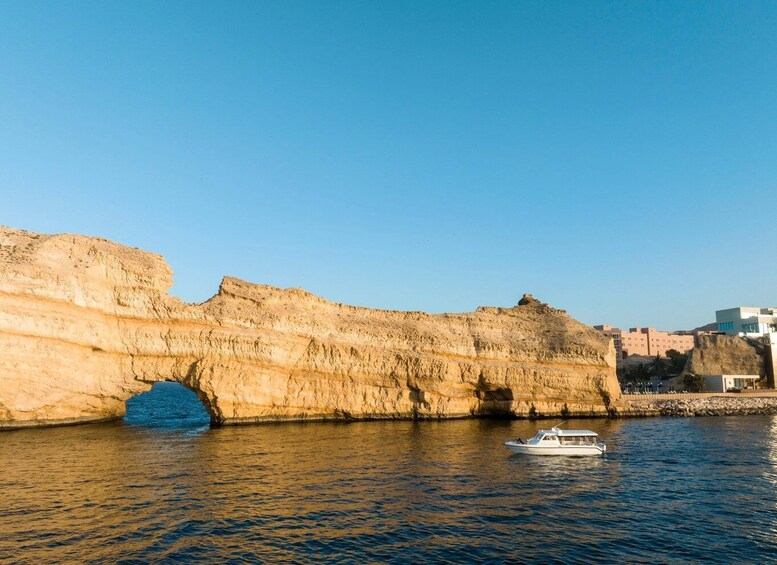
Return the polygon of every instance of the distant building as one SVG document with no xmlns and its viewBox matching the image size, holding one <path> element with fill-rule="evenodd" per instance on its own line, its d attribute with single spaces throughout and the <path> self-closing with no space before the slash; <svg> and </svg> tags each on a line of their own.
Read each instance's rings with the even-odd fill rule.
<svg viewBox="0 0 777 565">
<path fill-rule="evenodd" d="M 616 356 L 618 359 L 622 359 L 622 343 L 621 330 L 605 324 L 606 325 L 600 325 L 594 326 L 594 328 L 613 340 L 616 352 Z"/>
<path fill-rule="evenodd" d="M 654 356 L 658 355 L 665 356 L 668 350 L 673 349 L 685 354 L 694 347 L 694 336 L 687 333 L 682 333 L 658 331 L 654 328 L 630 328 L 628 332 L 608 325 L 598 325 L 593 328 L 613 339 L 617 358 L 623 359 L 631 355 Z"/>
<path fill-rule="evenodd" d="M 767 335 L 776 332 L 772 324 L 777 323 L 777 308 L 739 307 L 727 309 L 716 311 L 717 330 L 731 336 L 743 335 L 749 337 L 755 337 Z"/>
<path fill-rule="evenodd" d="M 732 389 L 750 389 L 755 388 L 755 383 L 760 379 L 760 375 L 705 375 L 704 377 L 706 382 L 705 389 L 706 392 L 726 392 Z"/>
</svg>

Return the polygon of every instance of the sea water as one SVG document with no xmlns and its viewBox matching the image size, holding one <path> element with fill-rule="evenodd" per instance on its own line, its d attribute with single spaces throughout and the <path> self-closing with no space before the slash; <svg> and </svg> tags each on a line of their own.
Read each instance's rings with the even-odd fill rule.
<svg viewBox="0 0 777 565">
<path fill-rule="evenodd" d="M 194 394 L 177 385 L 164 383 L 128 403 L 128 417 L 115 423 L 0 432 L 0 561 L 16 563 L 194 561 L 223 562 L 565 562 L 777 562 L 777 418 L 763 416 L 674 419 L 574 420 L 568 425 L 597 431 L 609 446 L 605 457 L 547 458 L 510 454 L 502 445 L 506 439 L 531 436 L 554 421 L 460 420 L 436 422 L 384 421 L 344 423 L 287 423 L 210 429 L 207 415 Z"/>
</svg>

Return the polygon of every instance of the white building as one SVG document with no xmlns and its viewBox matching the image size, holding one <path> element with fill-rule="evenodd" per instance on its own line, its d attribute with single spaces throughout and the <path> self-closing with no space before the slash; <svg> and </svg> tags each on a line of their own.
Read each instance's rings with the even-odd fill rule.
<svg viewBox="0 0 777 565">
<path fill-rule="evenodd" d="M 776 331 L 772 324 L 777 324 L 777 308 L 739 307 L 716 311 L 717 330 L 731 336 L 744 335 L 751 337 L 762 336 Z"/>
<path fill-rule="evenodd" d="M 759 375 L 704 375 L 706 381 L 705 392 L 726 392 L 733 389 L 734 390 L 751 389 L 755 387 L 755 382 L 759 380 Z"/>
</svg>

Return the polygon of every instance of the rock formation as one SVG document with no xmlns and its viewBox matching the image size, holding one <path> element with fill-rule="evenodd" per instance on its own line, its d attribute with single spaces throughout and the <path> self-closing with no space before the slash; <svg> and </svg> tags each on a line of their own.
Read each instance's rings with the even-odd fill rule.
<svg viewBox="0 0 777 565">
<path fill-rule="evenodd" d="M 766 369 L 764 353 L 764 345 L 754 341 L 735 336 L 721 335 L 700 335 L 697 339 L 697 344 L 691 351 L 684 371 L 702 375 L 766 375 Z"/>
<path fill-rule="evenodd" d="M 161 256 L 96 238 L 73 235 L 44 235 L 0 227 L 0 428 L 51 425 L 116 418 L 124 415 L 126 399 L 149 389 L 155 381 L 178 381 L 196 392 L 216 425 L 277 420 L 377 418 L 441 418 L 486 415 L 604 415 L 618 406 L 620 393 L 615 374 L 614 351 L 606 337 L 528 295 L 514 308 L 483 307 L 472 313 L 431 315 L 421 312 L 384 311 L 332 303 L 300 289 L 281 289 L 224 277 L 216 296 L 201 304 L 189 304 L 167 294 L 172 284 L 172 271 Z"/>
</svg>

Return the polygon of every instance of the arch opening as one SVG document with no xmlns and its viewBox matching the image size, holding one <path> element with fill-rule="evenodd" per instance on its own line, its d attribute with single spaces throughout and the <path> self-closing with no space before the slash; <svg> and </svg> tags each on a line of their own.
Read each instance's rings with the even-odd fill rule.
<svg viewBox="0 0 777 565">
<path fill-rule="evenodd" d="M 126 413 L 124 417 L 124 422 L 131 426 L 173 429 L 190 429 L 208 427 L 211 423 L 211 417 L 208 411 L 195 392 L 179 383 L 171 381 L 161 381 L 153 384 L 151 390 L 134 396 L 126 401 Z"/>
</svg>

